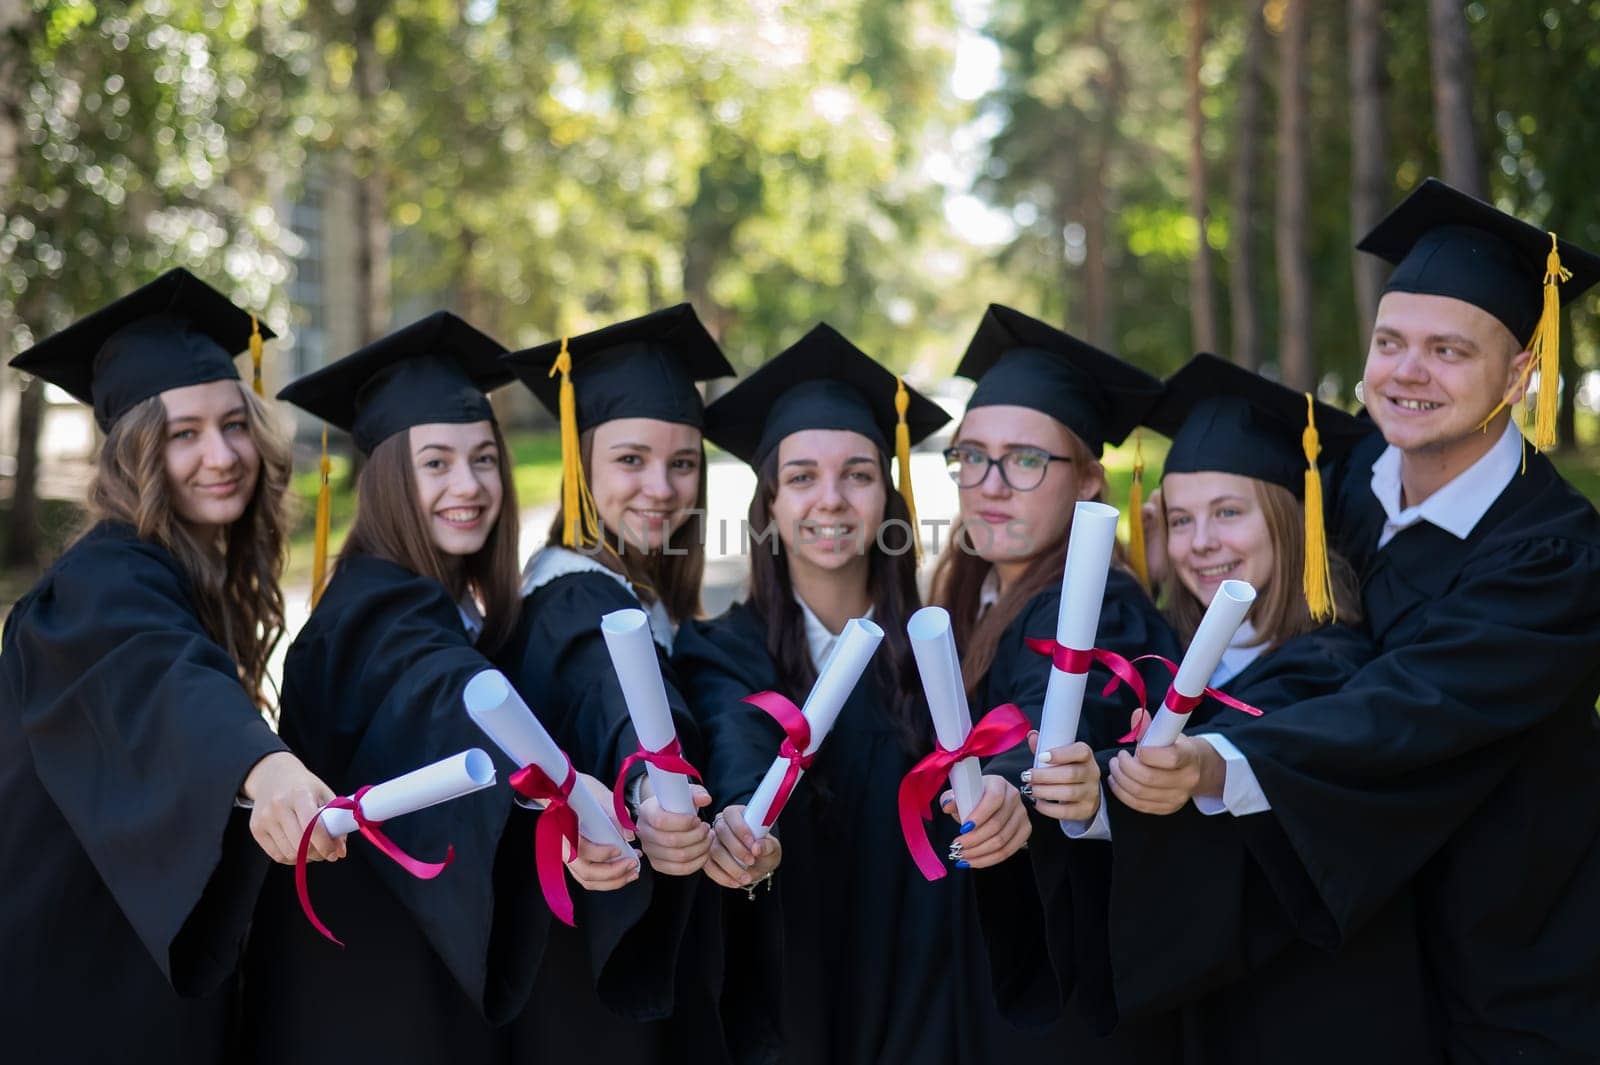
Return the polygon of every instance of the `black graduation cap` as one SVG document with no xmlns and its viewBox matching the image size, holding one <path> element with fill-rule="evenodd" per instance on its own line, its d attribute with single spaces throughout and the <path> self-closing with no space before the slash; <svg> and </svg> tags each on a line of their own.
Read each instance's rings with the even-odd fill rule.
<svg viewBox="0 0 1600 1065">
<path fill-rule="evenodd" d="M 485 393 L 511 381 L 513 374 L 500 362 L 505 347 L 448 311 L 437 311 L 293 382 L 278 393 L 278 397 L 352 434 L 359 449 L 367 455 L 385 439 L 412 426 L 433 423 L 468 423 L 493 419 L 493 411 Z"/>
<path fill-rule="evenodd" d="M 950 420 L 941 407 L 909 387 L 827 324 L 819 324 L 708 407 L 705 413 L 705 437 L 753 467 L 758 467 L 787 435 L 807 429 L 853 430 L 873 441 L 886 454 L 891 453 L 899 418 L 895 399 L 902 387 L 907 397 L 908 446 L 924 439 Z"/>
<path fill-rule="evenodd" d="M 1308 397 L 1212 354 L 1198 354 L 1167 380 L 1163 395 L 1143 423 L 1172 439 L 1163 473 L 1220 472 L 1245 476 L 1284 486 L 1302 497 L 1308 464 L 1303 445 L 1308 413 Z M 1322 460 L 1335 459 L 1376 429 L 1373 425 L 1326 404 L 1311 401 Z"/>
<path fill-rule="evenodd" d="M 10 365 L 58 386 L 93 408 L 102 432 L 136 404 L 170 389 L 240 377 L 232 359 L 249 345 L 253 333 L 267 339 L 276 334 L 185 269 L 177 268 L 85 317 L 15 357 Z"/>
<path fill-rule="evenodd" d="M 1397 265 L 1383 290 L 1452 297 L 1482 308 L 1503 323 L 1520 343 L 1528 343 L 1540 318 L 1543 301 L 1542 283 L 1553 244 L 1551 234 L 1516 218 L 1431 176 L 1385 217 L 1356 246 Z M 1560 303 L 1565 304 L 1600 280 L 1600 258 L 1559 238 L 1554 245 L 1562 265 L 1572 276 L 1559 286 Z"/>
<path fill-rule="evenodd" d="M 503 360 L 551 413 L 559 418 L 561 377 L 551 373 L 563 349 L 570 355 L 570 375 L 576 401 L 576 426 L 580 433 L 602 423 L 620 418 L 641 417 L 702 427 L 704 406 L 694 383 L 735 374 L 733 369 L 688 302 L 590 332 L 508 354 Z"/>
<path fill-rule="evenodd" d="M 1118 444 L 1130 433 L 1161 393 L 1161 381 L 1143 371 L 1063 331 L 1006 306 L 991 304 L 955 373 L 978 382 L 967 408 L 1012 404 L 1037 410 L 1059 420 L 1081 438 L 1098 458 L 1106 443 Z"/>
</svg>

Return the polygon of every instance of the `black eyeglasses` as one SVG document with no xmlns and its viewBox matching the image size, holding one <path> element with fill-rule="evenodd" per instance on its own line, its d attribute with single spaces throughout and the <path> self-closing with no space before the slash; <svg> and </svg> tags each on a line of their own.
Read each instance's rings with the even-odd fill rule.
<svg viewBox="0 0 1600 1065">
<path fill-rule="evenodd" d="M 1013 449 L 996 458 L 991 457 L 981 450 L 970 446 L 953 446 L 943 451 L 950 477 L 962 488 L 975 488 L 984 481 L 991 467 L 998 467 L 1002 481 L 1014 491 L 1031 491 L 1040 485 L 1051 462 L 1073 462 L 1070 457 L 1051 454 L 1043 449 L 1027 447 Z"/>
</svg>

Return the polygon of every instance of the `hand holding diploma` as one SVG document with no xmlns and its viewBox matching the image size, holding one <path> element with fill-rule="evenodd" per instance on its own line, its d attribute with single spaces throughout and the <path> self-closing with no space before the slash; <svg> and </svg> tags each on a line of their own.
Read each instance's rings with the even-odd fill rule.
<svg viewBox="0 0 1600 1065">
<path fill-rule="evenodd" d="M 937 749 L 914 766 L 901 781 L 898 804 L 903 839 L 920 871 L 931 881 L 947 875 L 929 843 L 921 821 L 931 819 L 929 805 L 947 778 L 951 784 L 959 821 L 971 822 L 980 803 L 984 786 L 978 757 L 998 754 L 1017 745 L 1029 734 L 1029 723 L 1018 707 L 1007 703 L 993 709 L 973 728 L 947 611 L 938 607 L 927 607 L 915 612 L 906 627 L 937 735 Z"/>
<path fill-rule="evenodd" d="M 1063 748 L 1040 751 L 1038 747 L 1038 732 L 1029 737 L 1030 748 L 1036 755 L 1036 766 L 1022 772 L 1022 795 L 1033 800 L 1034 807 L 1040 814 L 1059 821 L 1090 822 L 1096 817 L 1101 799 L 1100 785 L 1101 775 L 1093 750 L 1085 742 L 1077 741 Z"/>
<path fill-rule="evenodd" d="M 425 862 L 408 855 L 379 830 L 384 822 L 491 786 L 495 778 L 493 765 L 486 753 L 474 747 L 384 783 L 362 787 L 350 796 L 331 799 L 302 833 L 297 855 L 295 879 L 298 897 L 305 916 L 324 937 L 342 947 L 343 943 L 319 920 L 310 901 L 306 866 L 307 856 L 316 830 L 340 837 L 356 831 L 409 874 L 420 879 L 435 879 L 454 859 L 452 846 L 441 862 Z"/>
<path fill-rule="evenodd" d="M 568 758 L 499 670 L 482 671 L 469 681 L 462 695 L 470 717 L 512 760 L 523 766 L 510 779 L 513 790 L 523 798 L 547 804 L 536 828 L 535 847 L 540 884 L 552 912 L 567 925 L 573 924 L 573 909 L 565 881 L 562 842 L 576 852 L 579 834 L 597 844 L 616 847 L 623 854 L 631 851 L 619 827 L 612 820 L 602 800 L 588 786 L 578 787 L 578 775 Z"/>
<path fill-rule="evenodd" d="M 644 761 L 654 796 L 662 810 L 669 814 L 694 815 L 697 806 L 691 793 L 689 777 L 700 778 L 699 772 L 683 758 L 674 726 L 646 613 L 638 609 L 624 609 L 602 616 L 601 628 L 641 749 L 623 760 L 614 788 L 613 802 L 620 825 L 631 830 L 636 827 L 626 808 L 624 793 L 628 771 L 637 762 Z"/>
<path fill-rule="evenodd" d="M 729 805 L 713 821 L 714 837 L 709 860 L 705 866 L 706 874 L 716 883 L 726 888 L 750 889 L 774 872 L 782 862 L 782 849 L 780 840 L 770 833 L 759 837 L 751 830 L 746 820 L 746 806 Z"/>
<path fill-rule="evenodd" d="M 970 819 L 962 824 L 960 833 L 951 848 L 950 856 L 958 869 L 983 868 L 995 865 L 1009 858 L 1025 845 L 1031 834 L 1031 825 L 1017 787 L 999 775 L 984 775 L 979 802 Z M 951 817 L 957 817 L 953 793 L 947 791 L 940 802 L 942 807 Z"/>
<path fill-rule="evenodd" d="M 884 636 L 882 629 L 866 618 L 850 619 L 822 667 L 803 708 L 799 708 L 778 692 L 758 692 L 745 700 L 772 715 L 787 733 L 778 756 L 754 793 L 743 816 L 749 827 L 758 838 L 766 834 L 826 736 Z"/>
</svg>

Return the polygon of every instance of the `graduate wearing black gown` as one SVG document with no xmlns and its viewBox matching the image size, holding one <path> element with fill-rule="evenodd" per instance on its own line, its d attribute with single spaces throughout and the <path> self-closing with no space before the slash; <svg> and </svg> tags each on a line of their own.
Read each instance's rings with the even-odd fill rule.
<svg viewBox="0 0 1600 1065">
<path fill-rule="evenodd" d="M 1197 800 L 1160 815 L 1123 804 L 1118 790 L 1103 786 L 1104 824 L 1111 834 L 1072 839 L 1048 829 L 1035 837 L 1035 850 L 1066 875 L 1074 906 L 1087 912 L 1074 952 L 1079 1007 L 1099 1031 L 1178 1022 L 1182 1033 L 1182 1056 L 1135 1054 L 1119 1061 L 1205 1065 L 1366 1060 L 1441 1061 L 1442 1048 L 1430 1016 L 1412 896 L 1404 890 L 1336 952 L 1307 879 L 1284 872 L 1288 843 L 1265 816 L 1226 816 L 1225 791 L 1202 813 Z M 1301 447 L 1306 398 L 1210 355 L 1200 355 L 1168 382 L 1166 395 L 1146 423 L 1174 437 L 1164 472 L 1163 506 L 1191 525 L 1203 518 L 1215 560 L 1233 559 L 1251 543 L 1249 521 L 1261 522 L 1271 560 L 1253 615 L 1232 641 L 1212 680 L 1213 687 L 1266 713 L 1341 688 L 1375 653 L 1367 636 L 1349 624 L 1323 624 L 1313 616 L 1303 585 L 1309 579 L 1313 599 L 1355 622 L 1354 587 L 1338 561 L 1326 581 L 1314 560 L 1307 574 L 1301 545 L 1323 535 L 1314 515 L 1288 539 L 1270 519 L 1268 492 L 1287 503 L 1303 491 L 1307 466 Z M 1319 403 L 1315 421 L 1325 455 L 1337 456 L 1371 431 L 1365 424 Z M 1192 714 L 1180 745 L 1201 746 L 1219 723 L 1240 713 L 1208 698 Z M 1169 562 L 1165 591 L 1170 610 L 1196 622 L 1202 605 Z M 1166 478 L 1185 474 L 1227 474 L 1230 479 L 1185 486 L 1185 496 Z M 1205 501 L 1206 514 L 1196 515 L 1195 491 L 1252 493 Z M 1240 572 L 1262 573 L 1260 558 L 1242 557 Z M 1264 867 L 1253 854 L 1271 850 L 1281 859 Z M 1116 752 L 1108 749 L 1097 756 L 1104 766 Z"/>
<path fill-rule="evenodd" d="M 977 1062 L 989 1060 L 981 1008 L 988 997 L 966 885 L 956 876 L 928 882 L 907 853 L 896 812 L 899 780 L 933 745 L 931 726 L 904 632 L 916 600 L 913 545 L 890 525 L 873 546 L 865 566 L 836 570 L 826 580 L 849 582 L 887 635 L 771 831 L 781 844 L 781 863 L 768 881 L 724 893 L 729 957 L 723 1015 L 739 1060 L 794 1063 Z M 674 657 L 709 746 L 708 776 L 719 810 L 746 806 L 785 737 L 779 723 L 743 698 L 776 690 L 800 707 L 835 635 L 801 596 L 797 566 L 825 579 L 795 544 L 806 531 L 786 527 L 775 502 L 782 492 L 816 492 L 853 474 L 848 458 L 837 470 L 808 450 L 809 442 L 783 443 L 795 434 L 815 429 L 874 463 L 885 496 L 880 514 L 865 514 L 818 499 L 804 513 L 815 521 L 906 522 L 913 512 L 889 486 L 890 440 L 896 439 L 896 379 L 832 329 L 821 324 L 728 393 L 707 410 L 707 436 L 756 470 L 759 482 L 749 521 L 757 533 L 774 522 L 773 539 L 752 548 L 751 597 L 716 619 L 683 626 Z M 936 405 L 906 388 L 906 449 L 948 421 Z M 935 847 L 949 847 L 956 826 L 940 817 L 933 828 Z M 800 668 L 781 665 L 773 647 L 782 644 L 806 655 Z M 787 488 L 789 477 L 809 478 L 802 487 Z"/>
<path fill-rule="evenodd" d="M 195 578 L 170 548 L 115 517 L 102 520 L 75 542 L 11 611 L 0 648 L 0 859 L 9 881 L 0 910 L 0 951 L 6 975 L 0 1015 L 6 1061 L 222 1062 L 235 1054 L 236 966 L 268 859 L 251 835 L 249 812 L 234 805 L 250 772 L 264 757 L 284 751 L 241 679 L 241 668 L 203 620 Z M 24 353 L 12 363 L 92 404 L 113 449 L 131 443 L 118 420 L 164 392 L 219 381 L 238 383 L 232 355 L 246 347 L 252 319 L 184 270 L 175 270 Z M 284 520 L 264 488 L 269 472 L 259 468 L 252 505 L 260 509 L 239 522 Z M 96 486 L 115 478 L 102 468 Z"/>
<path fill-rule="evenodd" d="M 1013 510 L 1047 501 L 1055 514 L 1070 515 L 1080 481 L 1108 443 L 1120 443 L 1159 396 L 1162 385 L 1154 377 L 1047 324 L 1000 305 L 991 305 L 956 372 L 979 382 L 966 409 L 1015 408 L 1045 416 L 1075 439 L 1077 453 L 1050 457 L 1031 483 L 1025 463 L 1000 457 L 1019 450 L 1018 418 L 1008 417 L 999 438 L 986 448 L 971 437 L 967 418 L 947 454 L 962 490 L 962 523 L 982 526 L 977 510 L 991 505 Z M 1077 914 L 1063 874 L 1045 865 L 1054 853 L 1029 851 L 973 874 L 996 995 L 1003 1013 L 1028 1033 L 998 1032 L 994 1053 L 1098 1062 L 1134 1046 L 1159 1054 L 1176 1043 L 1171 1027 L 1098 1038 L 1069 1001 L 1077 983 L 1071 960 Z M 1052 661 L 1028 647 L 1027 639 L 1055 640 L 1067 527 L 1061 528 L 1052 547 L 1027 557 L 1028 566 L 1009 595 L 971 533 L 949 547 L 934 578 L 935 600 L 951 612 L 975 715 L 1001 702 L 1014 703 L 1038 726 Z M 1095 645 L 1130 659 L 1144 652 L 1175 656 L 1176 642 L 1139 582 L 1122 564 L 1114 562 L 1107 580 Z M 1097 665 L 1089 677 L 1080 727 L 1083 738 L 1109 740 L 1125 731 L 1133 701 L 1125 690 L 1103 695 L 1107 672 Z M 1031 762 L 1025 746 L 989 761 L 985 769 L 1014 781 Z M 1031 813 L 1034 834 L 1060 831 L 1054 822 Z M 1042 971 L 1055 979 L 1033 980 Z M 1019 492 L 1014 483 L 1033 484 Z"/>
<path fill-rule="evenodd" d="M 1224 731 L 1246 757 L 1278 825 L 1337 937 L 1351 938 L 1409 882 L 1416 887 L 1424 949 L 1451 1062 L 1592 1062 L 1600 1059 L 1600 802 L 1600 723 L 1594 711 L 1600 680 L 1600 521 L 1586 501 L 1493 410 L 1501 384 L 1461 393 L 1463 435 L 1436 448 L 1481 439 L 1490 450 L 1420 505 L 1421 522 L 1399 509 L 1408 453 L 1377 438 L 1353 450 L 1337 483 L 1330 529 L 1360 575 L 1366 622 L 1381 652 L 1337 693 L 1299 703 L 1259 720 L 1226 721 Z M 1398 263 L 1380 307 L 1376 343 L 1368 361 L 1366 401 L 1386 433 L 1412 431 L 1390 403 L 1433 396 L 1419 361 L 1404 364 L 1412 378 L 1386 374 L 1394 359 L 1421 360 L 1407 347 L 1411 326 L 1390 311 L 1426 306 L 1428 332 L 1493 335 L 1478 312 L 1487 311 L 1517 341 L 1553 324 L 1542 320 L 1540 278 L 1553 238 L 1430 179 L 1362 242 L 1361 247 Z M 1560 300 L 1569 300 L 1600 278 L 1600 260 L 1563 241 L 1558 257 L 1573 276 L 1558 287 Z M 1486 438 L 1465 423 L 1490 415 Z"/>
<path fill-rule="evenodd" d="M 600 627 L 602 616 L 621 609 L 646 609 L 678 737 L 690 764 L 703 764 L 698 729 L 681 696 L 667 656 L 676 623 L 698 611 L 703 545 L 700 519 L 691 517 L 670 536 L 671 553 L 646 552 L 622 537 L 634 532 L 601 510 L 604 529 L 585 530 L 580 507 L 562 508 L 547 545 L 527 562 L 519 624 L 496 660 L 574 763 L 610 785 L 639 745 Z M 715 1017 L 715 940 L 718 934 L 712 896 L 699 875 L 667 875 L 645 861 L 639 879 L 617 891 L 580 897 L 576 929 L 554 927 L 533 996 L 505 1031 L 515 1061 L 669 1061 L 684 1053 L 712 1062 L 724 1052 Z M 704 408 L 695 383 L 734 373 L 688 304 L 683 304 L 557 342 L 514 353 L 504 360 L 554 416 L 562 419 L 561 391 L 571 389 L 572 418 L 564 423 L 564 499 L 586 496 L 600 457 L 584 462 L 567 444 L 615 419 L 644 419 L 694 429 L 694 449 L 701 464 L 699 496 L 683 506 L 703 508 L 703 457 L 697 436 Z M 628 794 L 637 799 L 646 770 L 638 762 L 631 768 Z M 568 371 L 552 378 L 551 368 L 563 361 Z"/>
<path fill-rule="evenodd" d="M 345 946 L 326 940 L 302 915 L 290 869 L 271 877 L 258 912 L 247 968 L 247 1010 L 252 1050 L 258 1062 L 491 1062 L 507 1060 L 497 1026 L 519 1010 L 529 993 L 552 916 L 538 891 L 533 859 L 533 815 L 514 806 L 504 780 L 515 768 L 485 738 L 465 712 L 461 694 L 473 675 L 492 666 L 479 642 L 515 616 L 516 510 L 508 471 L 496 469 L 504 488 L 500 512 L 482 547 L 464 563 L 486 608 L 452 596 L 439 576 L 418 573 L 430 560 L 381 558 L 369 545 L 401 539 L 386 505 L 417 508 L 414 490 L 393 503 L 377 494 L 396 491 L 387 471 L 412 478 L 411 427 L 494 422 L 485 391 L 511 379 L 497 361 L 504 348 L 453 315 L 440 311 L 288 386 L 281 397 L 352 433 L 369 462 L 363 477 L 357 522 L 329 583 L 287 654 L 280 726 L 282 737 L 343 796 L 474 746 L 494 752 L 499 778 L 494 787 L 388 822 L 382 830 L 410 856 L 439 862 L 452 847 L 455 859 L 435 880 L 416 879 L 364 840 L 350 837 L 348 861 L 309 873 L 309 892 L 319 917 Z M 419 516 L 417 536 L 428 537 L 427 516 Z"/>
</svg>

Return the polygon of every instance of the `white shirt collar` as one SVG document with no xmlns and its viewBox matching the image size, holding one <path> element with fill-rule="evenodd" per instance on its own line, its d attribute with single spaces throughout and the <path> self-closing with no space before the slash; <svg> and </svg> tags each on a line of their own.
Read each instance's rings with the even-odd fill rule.
<svg viewBox="0 0 1600 1065">
<path fill-rule="evenodd" d="M 457 604 L 463 627 L 471 640 L 475 643 L 483 630 L 485 620 L 475 601 L 469 598 Z"/>
<path fill-rule="evenodd" d="M 997 570 L 991 567 L 980 587 L 978 605 L 978 618 L 982 618 L 986 612 L 998 602 L 1001 593 L 1000 582 Z"/>
<path fill-rule="evenodd" d="M 802 613 L 808 649 L 814 667 L 820 672 L 840 635 L 832 632 L 828 628 L 798 594 L 795 599 Z M 869 607 L 864 617 L 871 619 L 874 609 Z"/>
<path fill-rule="evenodd" d="M 1521 460 L 1523 444 L 1520 429 L 1509 419 L 1501 438 L 1477 461 L 1419 504 L 1402 508 L 1401 453 L 1395 446 L 1388 446 L 1372 465 L 1371 489 L 1387 516 L 1377 546 L 1381 549 L 1399 532 L 1421 521 L 1425 521 L 1464 540 L 1517 473 Z"/>
<path fill-rule="evenodd" d="M 1250 622 L 1246 619 L 1239 627 L 1229 644 L 1224 650 L 1217 666 L 1214 670 L 1208 683 L 1209 687 L 1220 687 L 1244 671 L 1262 654 L 1266 646 L 1264 641 L 1260 641 Z"/>
</svg>

